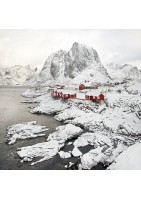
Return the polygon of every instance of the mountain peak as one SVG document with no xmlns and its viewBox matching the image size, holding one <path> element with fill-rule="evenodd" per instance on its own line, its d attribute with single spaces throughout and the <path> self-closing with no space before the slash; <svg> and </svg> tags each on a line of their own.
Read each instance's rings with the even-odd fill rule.
<svg viewBox="0 0 141 200">
<path fill-rule="evenodd" d="M 43 82 L 49 83 L 53 81 L 54 82 L 59 83 L 59 82 L 63 83 L 66 81 L 72 82 L 72 78 L 74 82 L 81 82 L 88 80 L 91 82 L 105 82 L 110 79 L 109 78 L 107 71 L 103 66 L 100 61 L 100 59 L 96 50 L 83 44 L 77 43 L 79 42 L 74 42 L 70 50 L 66 51 L 60 50 L 56 52 L 51 54 L 47 59 L 39 76 L 38 80 L 40 80 L 40 83 L 45 83 Z"/>
</svg>

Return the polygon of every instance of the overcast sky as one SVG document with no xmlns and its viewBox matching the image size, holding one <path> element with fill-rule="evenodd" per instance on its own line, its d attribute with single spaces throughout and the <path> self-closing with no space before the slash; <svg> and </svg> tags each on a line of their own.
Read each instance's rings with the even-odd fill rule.
<svg viewBox="0 0 141 200">
<path fill-rule="evenodd" d="M 36 66 L 41 69 L 43 65 L 49 54 L 61 49 L 65 50 L 69 50 L 74 42 L 79 42 L 86 45 L 93 47 L 98 53 L 103 64 L 106 64 L 111 62 L 119 64 L 130 64 L 135 65 L 141 68 L 141 30 L 19 30 L 11 30 L 0 30 L 0 68 L 5 67 L 10 67 L 16 65 L 31 65 Z"/>
</svg>

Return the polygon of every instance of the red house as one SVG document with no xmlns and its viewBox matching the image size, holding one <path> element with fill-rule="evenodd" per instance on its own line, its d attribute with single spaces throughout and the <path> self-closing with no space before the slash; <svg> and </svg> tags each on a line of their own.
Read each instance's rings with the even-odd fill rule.
<svg viewBox="0 0 141 200">
<path fill-rule="evenodd" d="M 79 85 L 79 90 L 83 90 L 86 89 L 86 86 L 82 84 Z"/>
<path fill-rule="evenodd" d="M 65 99 L 69 99 L 70 98 L 70 94 L 62 94 L 62 98 Z"/>
<path fill-rule="evenodd" d="M 93 95 L 87 95 L 89 94 L 85 95 L 85 100 L 90 100 L 95 102 L 99 100 L 102 101 L 104 100 L 104 95 L 102 94 L 101 93 L 98 97 Z"/>
<path fill-rule="evenodd" d="M 95 103 L 98 99 L 98 97 L 96 96 L 95 97 L 94 95 L 93 100 Z"/>
<path fill-rule="evenodd" d="M 76 98 L 76 94 L 70 94 L 70 98 L 75 99 Z"/>
<path fill-rule="evenodd" d="M 104 95 L 102 94 L 99 95 L 99 100 L 103 100 L 104 102 Z"/>
</svg>

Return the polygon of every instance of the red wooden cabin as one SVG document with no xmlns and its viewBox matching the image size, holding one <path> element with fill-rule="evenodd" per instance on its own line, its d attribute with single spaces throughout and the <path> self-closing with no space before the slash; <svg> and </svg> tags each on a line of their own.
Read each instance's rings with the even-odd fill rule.
<svg viewBox="0 0 141 200">
<path fill-rule="evenodd" d="M 62 98 L 65 99 L 69 99 L 70 98 L 70 94 L 62 94 Z"/>
<path fill-rule="evenodd" d="M 102 101 L 104 100 L 104 96 L 105 95 L 101 94 L 97 97 L 98 96 L 89 95 L 85 95 L 85 100 L 90 100 L 95 102 L 99 100 Z"/>
<path fill-rule="evenodd" d="M 79 90 L 83 90 L 86 89 L 86 86 L 82 84 L 79 85 Z"/>
<path fill-rule="evenodd" d="M 104 100 L 104 95 L 102 94 L 99 95 L 99 100 Z"/>
<path fill-rule="evenodd" d="M 76 98 L 76 94 L 70 94 L 70 98 L 76 99 L 74 98 Z"/>
<path fill-rule="evenodd" d="M 95 103 L 98 99 L 98 97 L 97 96 L 93 96 L 93 100 Z"/>
</svg>

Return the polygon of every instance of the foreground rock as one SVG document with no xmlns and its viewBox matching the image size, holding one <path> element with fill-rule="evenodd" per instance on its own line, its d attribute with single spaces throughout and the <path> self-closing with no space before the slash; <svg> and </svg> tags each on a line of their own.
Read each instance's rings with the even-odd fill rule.
<svg viewBox="0 0 141 200">
<path fill-rule="evenodd" d="M 46 134 L 40 133 L 45 131 L 49 129 L 45 126 L 43 126 L 37 125 L 36 121 L 32 121 L 19 124 L 21 123 L 7 127 L 7 138 L 8 138 L 7 140 L 9 145 L 12 144 L 14 144 L 17 140 L 22 139 L 23 141 L 23 139 L 39 137 L 39 136 L 43 136 Z"/>
<path fill-rule="evenodd" d="M 39 161 L 33 162 L 32 161 L 31 165 L 37 164 L 39 162 L 43 162 L 41 161 L 47 160 L 51 158 L 57 154 L 60 149 L 63 145 L 59 145 L 57 141 L 52 140 L 48 142 L 39 143 L 35 145 L 19 148 L 17 152 L 20 158 L 22 158 L 21 162 L 27 162 L 31 161 L 35 158 L 36 158 L 40 157 L 41 159 L 37 160 Z"/>
<path fill-rule="evenodd" d="M 135 143 L 135 140 L 126 136 L 120 136 L 112 133 L 111 135 L 110 133 L 105 131 L 101 132 L 95 132 L 97 131 L 93 132 L 88 132 L 84 133 L 74 141 L 73 146 L 74 144 L 75 148 L 84 147 L 88 145 L 92 146 L 92 149 L 88 152 L 80 156 L 80 160 L 79 169 L 91 169 L 91 168 L 96 166 L 98 163 L 102 163 L 102 164 L 107 166 L 113 162 L 118 155 L 128 148 L 128 146 L 129 146 Z"/>
<path fill-rule="evenodd" d="M 31 161 L 35 158 L 40 157 L 42 158 L 35 162 L 32 162 L 32 165 L 42 161 L 47 160 L 51 158 L 56 155 L 59 151 L 65 144 L 66 141 L 80 135 L 82 133 L 82 129 L 73 125 L 69 124 L 68 125 L 60 126 L 56 128 L 56 132 L 53 133 L 48 136 L 47 141 L 48 142 L 45 142 L 30 146 L 19 148 L 17 154 L 18 152 L 19 157 L 22 158 L 22 161 Z M 62 152 L 60 152 L 60 156 L 65 158 L 71 156 L 67 154 L 67 155 Z"/>
</svg>

